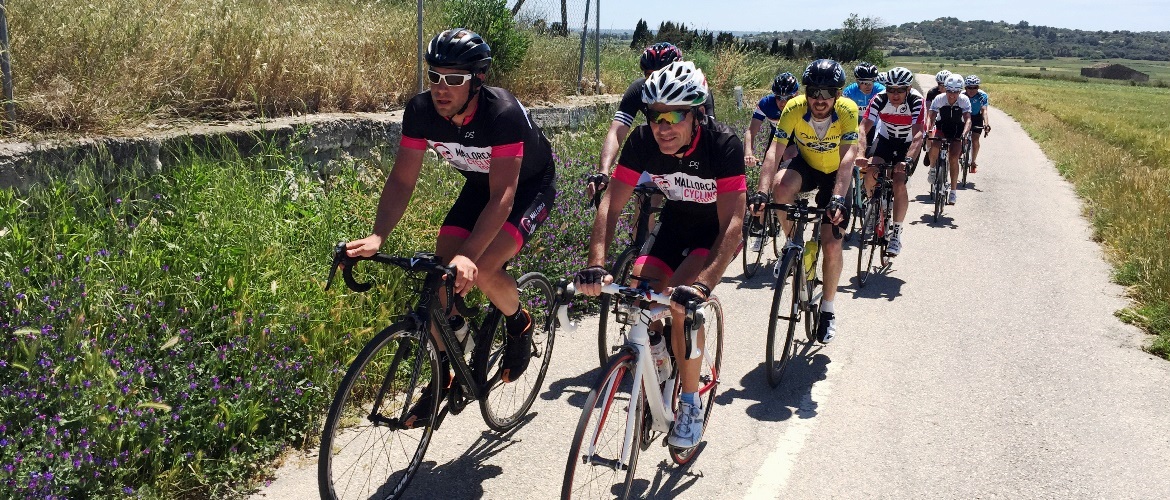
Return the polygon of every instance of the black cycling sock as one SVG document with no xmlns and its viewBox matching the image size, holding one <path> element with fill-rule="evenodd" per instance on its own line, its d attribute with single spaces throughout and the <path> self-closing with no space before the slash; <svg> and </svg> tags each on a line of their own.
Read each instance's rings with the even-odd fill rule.
<svg viewBox="0 0 1170 500">
<path fill-rule="evenodd" d="M 525 330 L 531 320 L 527 312 L 521 307 L 512 315 L 505 316 L 506 327 L 510 335 L 511 334 L 519 334 Z"/>
</svg>

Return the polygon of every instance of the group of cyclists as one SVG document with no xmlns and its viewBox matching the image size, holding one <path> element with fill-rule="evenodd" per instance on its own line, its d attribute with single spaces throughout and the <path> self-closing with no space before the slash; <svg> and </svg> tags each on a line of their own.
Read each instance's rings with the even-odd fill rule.
<svg viewBox="0 0 1170 500">
<path fill-rule="evenodd" d="M 799 193 L 816 190 L 816 204 L 826 208 L 821 229 L 824 288 L 816 340 L 827 344 L 839 334 L 834 301 L 843 265 L 841 233 L 830 229 L 847 225 L 851 208 L 845 197 L 851 188 L 855 164 L 863 168 L 867 190 L 875 181 L 867 163 L 893 163 L 896 191 L 893 235 L 887 251 L 894 256 L 902 250 L 901 229 L 907 210 L 906 182 L 929 136 L 958 139 L 975 130 L 971 168 L 974 173 L 979 130 L 988 131 L 987 94 L 979 88 L 979 78 L 938 73 L 938 87 L 925 97 L 913 88 L 914 74 L 900 66 L 881 73 L 873 64 L 861 63 L 854 70 L 855 82 L 847 87 L 843 65 L 827 58 L 811 62 L 799 76 L 786 72 L 775 77 L 770 93 L 758 102 L 743 142 L 732 128 L 717 121 L 707 77 L 672 44 L 662 43 L 646 48 L 639 62 L 644 76 L 631 83 L 608 130 L 595 174 L 588 178 L 588 196 L 600 195 L 588 247 L 588 265 L 573 276 L 577 292 L 594 297 L 614 278 L 606 262 L 620 216 L 637 185 L 648 182 L 660 188 L 663 197 L 656 237 L 634 264 L 633 274 L 672 298 L 671 323 L 681 325 L 686 308 L 707 300 L 721 281 L 727 266 L 742 248 L 742 224 L 753 227 L 767 202 L 791 203 Z M 425 149 L 433 149 L 467 179 L 438 233 L 435 254 L 454 270 L 453 291 L 462 295 L 477 286 L 505 317 L 507 336 L 502 367 L 505 383 L 523 373 L 529 362 L 533 319 L 519 301 L 515 280 L 503 271 L 506 262 L 517 255 L 554 207 L 556 173 L 550 143 L 523 105 L 509 91 L 484 84 L 492 59 L 490 45 L 469 29 L 453 28 L 434 36 L 426 50 L 429 91 L 418 94 L 406 104 L 398 153 L 381 195 L 371 235 L 346 244 L 350 257 L 374 255 L 403 216 L 421 171 Z M 679 404 L 668 440 L 671 446 L 685 448 L 699 445 L 704 430 L 703 411 L 697 394 L 699 360 L 678 357 Z M 755 192 L 748 193 L 746 168 L 758 164 L 752 145 L 767 120 L 771 133 Z M 669 323 L 650 327 L 668 335 L 673 352 L 684 352 L 683 335 L 669 335 Z M 415 425 L 425 412 L 412 412 L 404 427 Z M 929 159 L 937 161 L 938 143 L 931 140 Z M 439 353 L 443 373 L 450 369 L 445 353 Z M 952 175 L 959 154 L 951 153 Z M 647 122 L 634 125 L 639 111 Z M 416 405 L 429 409 L 430 400 Z"/>
</svg>

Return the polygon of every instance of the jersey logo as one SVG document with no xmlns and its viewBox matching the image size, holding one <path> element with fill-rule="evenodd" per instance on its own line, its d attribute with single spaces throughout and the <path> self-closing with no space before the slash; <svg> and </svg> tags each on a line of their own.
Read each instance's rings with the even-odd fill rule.
<svg viewBox="0 0 1170 500">
<path fill-rule="evenodd" d="M 463 138 L 470 139 L 474 138 L 475 134 L 475 132 L 473 131 L 469 131 L 463 136 L 465 137 Z"/>
<path fill-rule="evenodd" d="M 491 147 L 477 147 L 467 146 L 456 143 L 447 143 L 428 141 L 436 152 L 458 170 L 473 172 L 488 173 L 490 169 Z"/>
<path fill-rule="evenodd" d="M 696 161 L 690 161 L 688 167 L 694 169 L 698 169 L 700 166 L 700 162 Z"/>
<path fill-rule="evenodd" d="M 818 152 L 823 153 L 831 151 L 838 147 L 838 143 L 819 141 L 821 142 L 813 142 L 805 143 L 808 147 Z"/>
<path fill-rule="evenodd" d="M 715 180 L 686 174 L 678 171 L 670 174 L 660 175 L 651 175 L 653 182 L 661 189 L 668 200 L 677 201 L 685 201 L 699 203 L 714 203 L 717 195 L 717 184 Z"/>
</svg>

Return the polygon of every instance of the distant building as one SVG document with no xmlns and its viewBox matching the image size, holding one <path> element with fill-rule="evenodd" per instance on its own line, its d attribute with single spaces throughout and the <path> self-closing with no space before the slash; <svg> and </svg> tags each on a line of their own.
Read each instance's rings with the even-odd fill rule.
<svg viewBox="0 0 1170 500">
<path fill-rule="evenodd" d="M 1149 74 L 1138 71 L 1120 64 L 1100 63 L 1089 67 L 1085 67 L 1081 69 L 1081 76 L 1087 77 L 1113 79 L 1118 80 L 1131 80 L 1139 82 L 1149 82 Z"/>
</svg>

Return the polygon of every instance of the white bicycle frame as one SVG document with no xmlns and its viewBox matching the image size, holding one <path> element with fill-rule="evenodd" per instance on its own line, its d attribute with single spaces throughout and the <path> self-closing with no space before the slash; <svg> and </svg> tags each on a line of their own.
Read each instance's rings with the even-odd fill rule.
<svg viewBox="0 0 1170 500">
<path fill-rule="evenodd" d="M 641 299 L 656 304 L 648 309 L 640 309 L 636 323 L 627 335 L 625 346 L 635 350 L 637 358 L 634 374 L 635 384 L 631 391 L 631 408 L 638 404 L 646 387 L 656 387 L 661 383 L 649 347 L 649 324 L 671 317 L 670 296 L 611 283 L 602 286 L 602 293 L 618 296 L 624 296 L 636 292 Z M 668 411 L 677 378 L 673 376 L 665 382 L 660 398 L 646 397 L 647 406 L 651 416 L 651 430 L 661 433 L 668 433 L 675 417 L 672 411 Z M 629 461 L 629 455 L 640 428 L 636 411 L 628 411 L 620 466 L 625 467 Z M 687 353 L 687 360 L 710 355 L 697 343 L 697 333 L 705 322 L 708 307 L 704 306 L 695 311 L 691 331 L 684 333 L 691 336 L 691 352 Z M 567 304 L 558 308 L 558 320 L 571 334 L 578 326 L 569 320 Z M 601 429 L 598 425 L 590 442 L 588 456 L 595 456 L 595 444 Z M 609 378 L 600 394 L 609 394 L 613 389 L 614 378 Z M 569 295 L 573 293 L 573 284 L 569 284 L 567 288 Z M 714 364 L 714 359 L 707 359 L 708 363 Z"/>
</svg>

